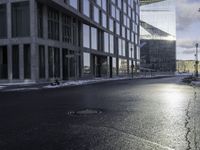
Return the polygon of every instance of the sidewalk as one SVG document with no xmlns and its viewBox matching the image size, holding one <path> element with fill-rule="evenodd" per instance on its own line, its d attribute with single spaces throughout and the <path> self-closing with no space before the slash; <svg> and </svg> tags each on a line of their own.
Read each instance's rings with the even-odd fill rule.
<svg viewBox="0 0 200 150">
<path fill-rule="evenodd" d="M 60 85 L 51 85 L 51 82 L 41 83 L 30 82 L 22 83 L 0 83 L 0 92 L 4 92 L 21 91 L 27 91 L 34 90 L 47 89 L 60 88 L 65 87 L 76 86 L 87 85 L 91 84 L 107 82 L 112 81 L 126 80 L 130 80 L 133 78 L 129 77 L 117 77 L 115 78 L 98 78 L 86 80 L 82 80 L 66 81 L 62 81 L 58 84 Z M 161 78 L 174 77 L 171 75 L 158 75 L 156 76 L 136 76 L 132 79 L 157 79 Z"/>
</svg>

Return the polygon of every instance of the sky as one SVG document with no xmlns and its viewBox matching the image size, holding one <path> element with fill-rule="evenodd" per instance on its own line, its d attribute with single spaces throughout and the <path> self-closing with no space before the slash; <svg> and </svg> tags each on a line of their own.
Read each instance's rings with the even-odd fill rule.
<svg viewBox="0 0 200 150">
<path fill-rule="evenodd" d="M 176 11 L 177 33 L 177 59 L 188 60 L 194 60 L 195 58 L 194 53 L 195 55 L 195 43 L 199 43 L 199 53 L 200 53 L 200 12 L 198 11 L 200 7 L 200 0 L 176 0 L 177 5 L 176 6 Z M 199 54 L 199 58 L 200 58 L 200 54 Z"/>
</svg>

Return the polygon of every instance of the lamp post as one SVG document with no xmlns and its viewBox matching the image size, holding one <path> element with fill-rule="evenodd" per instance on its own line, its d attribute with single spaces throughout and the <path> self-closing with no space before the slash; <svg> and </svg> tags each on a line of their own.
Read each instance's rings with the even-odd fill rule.
<svg viewBox="0 0 200 150">
<path fill-rule="evenodd" d="M 133 78 L 133 48 L 131 46 L 131 70 L 132 80 Z"/>
<path fill-rule="evenodd" d="M 199 64 L 198 59 L 198 46 L 199 46 L 197 42 L 195 46 L 196 46 L 196 47 L 195 60 L 196 58 L 195 63 L 195 76 L 198 77 L 198 62 Z"/>
</svg>

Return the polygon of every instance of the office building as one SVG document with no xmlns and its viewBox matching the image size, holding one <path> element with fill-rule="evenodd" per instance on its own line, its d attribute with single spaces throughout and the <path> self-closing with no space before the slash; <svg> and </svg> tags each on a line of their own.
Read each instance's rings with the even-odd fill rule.
<svg viewBox="0 0 200 150">
<path fill-rule="evenodd" d="M 69 80 L 89 78 L 100 77 L 128 76 L 131 72 L 131 62 L 133 59 L 135 71 L 140 59 L 139 36 L 139 4 L 138 0 L 0 0 L 0 82 L 46 81 L 58 79 L 59 80 Z"/>
<path fill-rule="evenodd" d="M 141 40 L 141 71 L 150 70 L 157 72 L 175 72 L 176 70 L 176 20 L 175 5 L 175 1 L 173 0 L 156 0 L 152 1 L 148 0 L 142 0 L 141 2 L 141 6 L 140 10 L 141 18 L 140 36 Z"/>
</svg>

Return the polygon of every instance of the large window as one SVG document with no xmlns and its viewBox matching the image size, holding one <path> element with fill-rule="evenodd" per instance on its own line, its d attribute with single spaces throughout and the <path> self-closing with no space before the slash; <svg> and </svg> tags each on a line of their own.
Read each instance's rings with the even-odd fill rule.
<svg viewBox="0 0 200 150">
<path fill-rule="evenodd" d="M 114 32 L 114 23 L 113 19 L 110 18 L 109 21 L 109 30 L 113 32 Z"/>
<path fill-rule="evenodd" d="M 104 52 L 110 53 L 113 54 L 114 52 L 114 39 L 113 35 L 109 34 L 105 32 L 104 33 Z"/>
<path fill-rule="evenodd" d="M 7 63 L 8 65 L 7 59 L 8 55 L 7 57 L 7 47 L 5 46 L 1 46 L 0 49 L 0 79 L 6 79 L 8 76 L 7 72 L 8 74 L 7 69 Z"/>
<path fill-rule="evenodd" d="M 31 77 L 31 56 L 30 45 L 24 45 L 24 79 L 30 79 Z"/>
<path fill-rule="evenodd" d="M 90 4 L 89 0 L 83 0 L 83 14 L 89 17 L 90 17 Z"/>
<path fill-rule="evenodd" d="M 99 10 L 95 5 L 93 8 L 93 18 L 95 22 L 99 23 Z"/>
<path fill-rule="evenodd" d="M 83 24 L 83 47 L 88 48 L 90 48 L 90 27 L 87 25 Z"/>
<path fill-rule="evenodd" d="M 12 45 L 12 71 L 13 79 L 19 79 L 19 46 L 18 45 L 14 45 L 13 47 Z"/>
<path fill-rule="evenodd" d="M 104 33 L 104 52 L 107 52 L 108 54 L 109 50 L 109 34 L 105 32 Z"/>
<path fill-rule="evenodd" d="M 116 58 L 113 57 L 112 60 L 112 74 L 114 77 L 117 73 L 117 65 Z"/>
<path fill-rule="evenodd" d="M 88 53 L 83 53 L 83 60 L 84 72 L 83 70 L 84 74 L 90 74 L 91 73 L 90 62 L 90 54 Z"/>
<path fill-rule="evenodd" d="M 59 48 L 57 48 L 49 47 L 48 49 L 49 57 L 48 55 L 49 63 L 49 77 L 52 78 L 59 78 L 60 76 L 60 53 Z"/>
<path fill-rule="evenodd" d="M 72 43 L 72 32 L 71 29 L 72 31 L 71 26 L 72 26 L 71 23 L 71 17 L 68 16 L 63 14 L 62 19 L 62 34 L 63 42 Z"/>
<path fill-rule="evenodd" d="M 39 78 L 45 78 L 45 50 L 44 46 L 39 46 Z"/>
<path fill-rule="evenodd" d="M 119 38 L 118 39 L 118 52 L 120 56 L 126 56 L 126 44 L 125 40 L 123 40 Z"/>
<path fill-rule="evenodd" d="M 51 8 L 49 8 L 48 11 L 48 38 L 54 40 L 59 40 L 59 12 Z"/>
<path fill-rule="evenodd" d="M 0 5 L 0 27 L 1 25 L 0 30 L 0 38 L 5 38 L 7 35 L 7 21 L 6 16 L 7 18 L 6 13 L 6 5 Z"/>
<path fill-rule="evenodd" d="M 39 3 L 38 2 L 37 16 L 38 31 L 38 37 L 43 38 L 43 5 Z"/>
<path fill-rule="evenodd" d="M 118 65 L 119 63 L 119 75 L 127 75 L 128 71 L 128 68 L 127 61 L 128 60 L 119 58 Z"/>
<path fill-rule="evenodd" d="M 12 36 L 15 37 L 22 37 L 29 36 L 30 34 L 30 15 L 29 2 L 27 1 L 23 2 L 12 3 Z"/>
<path fill-rule="evenodd" d="M 97 50 L 97 29 L 93 27 L 91 27 L 91 48 Z"/>
<path fill-rule="evenodd" d="M 105 13 L 102 13 L 102 26 L 105 28 L 107 28 L 107 17 Z"/>
<path fill-rule="evenodd" d="M 113 35 L 110 34 L 110 53 L 113 54 L 114 54 L 114 39 Z"/>
<path fill-rule="evenodd" d="M 69 5 L 76 9 L 78 8 L 78 0 L 69 0 Z"/>
</svg>

